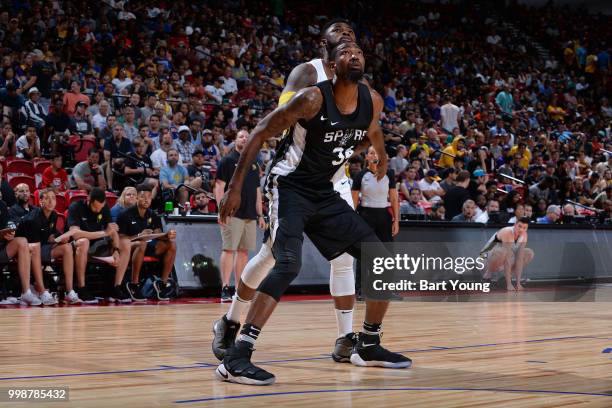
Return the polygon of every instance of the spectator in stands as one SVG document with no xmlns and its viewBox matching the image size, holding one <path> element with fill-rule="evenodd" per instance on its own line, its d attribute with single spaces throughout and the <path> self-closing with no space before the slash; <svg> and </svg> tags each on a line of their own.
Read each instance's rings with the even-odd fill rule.
<svg viewBox="0 0 612 408">
<path fill-rule="evenodd" d="M 178 129 L 178 139 L 175 140 L 175 147 L 179 153 L 180 163 L 181 165 L 186 166 L 190 165 L 192 160 L 193 153 L 195 152 L 197 147 L 191 136 L 189 126 L 181 125 Z"/>
<path fill-rule="evenodd" d="M 549 205 L 546 211 L 546 215 L 537 219 L 537 223 L 540 224 L 555 224 L 560 219 L 561 215 L 561 211 L 558 205 Z"/>
<path fill-rule="evenodd" d="M 204 93 L 207 98 L 212 102 L 217 104 L 221 104 L 225 95 L 226 91 L 222 88 L 223 80 L 220 78 L 216 78 L 213 83 L 213 85 L 207 85 L 204 89 Z"/>
<path fill-rule="evenodd" d="M 520 203 L 517 203 L 514 208 L 514 210 L 513 214 L 514 214 L 508 221 L 509 224 L 515 224 L 518 218 L 519 219 L 525 217 L 525 208 L 524 204 Z"/>
<path fill-rule="evenodd" d="M 84 102 L 78 101 L 76 105 L 76 111 L 71 119 L 71 124 L 70 129 L 72 132 L 81 136 L 93 136 L 93 128 L 91 122 L 89 118 L 86 110 L 87 106 Z"/>
<path fill-rule="evenodd" d="M 117 201 L 110 211 L 111 215 L 111 220 L 116 223 L 120 214 L 126 209 L 135 205 L 137 200 L 137 192 L 135 187 L 131 186 L 126 186 L 123 190 Z"/>
<path fill-rule="evenodd" d="M 216 168 L 219 163 L 221 159 L 221 153 L 219 148 L 214 143 L 212 131 L 205 129 L 202 134 L 202 151 L 204 155 L 204 161 L 211 166 Z"/>
<path fill-rule="evenodd" d="M 66 93 L 63 98 L 64 112 L 70 116 L 74 115 L 76 111 L 76 104 L 79 102 L 83 102 L 88 107 L 90 103 L 89 97 L 81 93 L 81 85 L 78 80 L 73 80 L 70 84 L 70 92 Z"/>
<path fill-rule="evenodd" d="M 10 122 L 5 122 L 2 126 L 2 130 L 0 148 L 0 156 L 6 157 L 9 156 L 16 156 L 16 137 L 12 130 L 12 126 Z"/>
<path fill-rule="evenodd" d="M 8 264 L 12 259 L 16 259 L 21 286 L 21 294 L 20 301 L 22 305 L 26 305 L 37 306 L 42 304 L 41 298 L 30 290 L 30 278 L 31 256 L 26 238 L 20 237 L 15 237 L 16 226 L 10 218 L 8 210 L 5 203 L 0 200 L 0 263 L 4 264 Z"/>
<path fill-rule="evenodd" d="M 126 290 L 133 301 L 142 301 L 146 300 L 142 293 L 142 286 L 140 282 L 140 273 L 145 256 L 153 256 L 159 258 L 161 262 L 161 280 L 156 280 L 153 285 L 157 295 L 158 300 L 169 300 L 173 289 L 169 280 L 176 256 L 176 231 L 170 229 L 166 235 L 153 240 L 142 240 L 135 246 L 132 258 L 132 267 L 131 282 L 126 284 Z M 163 229 L 160 217 L 151 209 L 152 191 L 148 186 L 140 184 L 137 188 L 137 204 L 125 210 L 120 214 L 118 219 L 119 233 L 124 246 L 131 246 L 130 239 L 142 234 L 160 233 Z"/>
<path fill-rule="evenodd" d="M 438 202 L 432 206 L 430 217 L 431 220 L 438 221 L 444 221 L 446 218 L 446 211 L 444 206 L 442 202 Z"/>
<path fill-rule="evenodd" d="M 35 286 L 43 305 L 57 304 L 57 300 L 44 288 L 42 264 L 49 265 L 53 259 L 61 259 L 64 276 L 65 296 L 64 303 L 73 304 L 82 303 L 80 299 L 74 290 L 73 285 L 74 262 L 72 246 L 69 242 L 72 236 L 72 231 L 63 234 L 57 228 L 56 198 L 55 193 L 52 189 L 44 189 L 39 192 L 40 208 L 36 207 L 20 220 L 16 236 L 27 238 L 31 253 L 32 273 L 36 282 Z"/>
<path fill-rule="evenodd" d="M 475 222 L 474 218 L 476 210 L 476 204 L 473 200 L 469 199 L 463 203 L 462 208 L 462 213 L 451 218 L 452 222 Z"/>
<path fill-rule="evenodd" d="M 469 184 L 468 189 L 470 193 L 470 197 L 475 201 L 477 196 L 483 194 L 483 195 L 487 193 L 486 183 L 487 181 L 487 174 L 481 169 L 476 169 L 473 173 L 474 179 L 471 179 Z"/>
<path fill-rule="evenodd" d="M 0 200 L 4 202 L 9 208 L 16 203 L 15 193 L 14 190 L 3 176 L 2 171 L 3 173 L 3 168 L 0 164 Z"/>
<path fill-rule="evenodd" d="M 106 142 L 106 140 L 112 139 L 115 126 L 117 123 L 117 117 L 113 114 L 108 114 L 105 122 L 107 126 L 101 127 L 97 135 L 100 144 L 100 148 L 103 149 Z"/>
<path fill-rule="evenodd" d="M 442 156 L 440 157 L 439 166 L 445 168 L 453 166 L 454 159 L 462 159 L 465 153 L 465 138 L 462 136 L 455 136 L 451 144 L 444 148 Z"/>
<path fill-rule="evenodd" d="M 211 191 L 211 182 L 212 178 L 210 172 L 211 166 L 206 164 L 205 163 L 205 158 L 204 153 L 200 150 L 195 150 L 192 154 L 192 163 L 187 168 L 188 173 L 187 182 L 190 186 L 197 189 L 201 189 L 208 192 Z"/>
<path fill-rule="evenodd" d="M 124 129 L 124 133 L 126 137 L 130 142 L 134 140 L 134 138 L 138 136 L 138 128 L 136 119 L 135 106 L 128 105 L 123 108 L 123 115 L 118 122 L 122 123 Z"/>
<path fill-rule="evenodd" d="M 484 223 L 492 222 L 493 223 L 498 223 L 502 221 L 499 217 L 499 212 L 500 210 L 499 205 L 499 201 L 492 199 L 487 202 L 485 211 L 483 211 L 477 218 L 476 216 L 475 222 Z M 491 215 L 495 215 L 494 219 Z"/>
<path fill-rule="evenodd" d="M 90 192 L 95 187 L 106 190 L 106 183 L 99 165 L 99 151 L 95 148 L 91 148 L 88 152 L 88 157 L 86 161 L 78 163 L 73 169 L 69 179 L 71 189 L 85 190 L 85 191 Z"/>
<path fill-rule="evenodd" d="M 51 165 L 46 168 L 43 172 L 40 187 L 43 188 L 52 188 L 55 193 L 66 191 L 68 188 L 68 175 L 62 164 L 63 159 L 61 154 L 55 153 L 52 158 Z"/>
<path fill-rule="evenodd" d="M 174 142 L 171 134 L 168 128 L 164 128 L 160 137 L 160 144 L 159 148 L 152 153 L 150 157 L 154 168 L 160 170 L 168 165 L 168 160 L 167 155 L 170 149 L 174 148 Z"/>
<path fill-rule="evenodd" d="M 463 203 L 471 197 L 467 188 L 470 182 L 470 173 L 464 170 L 459 172 L 456 178 L 454 186 L 449 189 L 444 198 L 447 219 L 451 219 L 462 212 Z"/>
<path fill-rule="evenodd" d="M 229 285 L 232 270 L 235 265 L 235 282 L 239 282 L 242 271 L 248 260 L 248 251 L 256 249 L 256 226 L 258 222 L 262 229 L 265 224 L 263 217 L 262 196 L 259 179 L 259 168 L 255 161 L 246 176 L 241 192 L 241 207 L 229 220 L 227 224 L 221 225 L 222 245 L 222 252 L 220 260 L 220 266 L 222 277 L 222 291 L 221 295 L 222 301 L 229 301 L 231 297 Z M 241 153 L 245 146 L 249 135 L 246 130 L 242 130 L 237 133 L 234 148 L 230 153 L 222 158 L 218 169 L 214 193 L 218 207 L 228 186 Z"/>
<path fill-rule="evenodd" d="M 63 134 L 70 128 L 71 122 L 70 118 L 64 111 L 64 107 L 62 99 L 58 97 L 54 100 L 53 105 L 53 109 L 49 113 L 47 117 L 46 122 L 48 129 L 49 134 L 53 135 L 58 133 Z"/>
<path fill-rule="evenodd" d="M 194 200 L 195 206 L 191 211 L 191 215 L 205 215 L 209 214 L 209 204 L 210 200 L 206 192 L 199 192 L 194 195 Z"/>
<path fill-rule="evenodd" d="M 98 133 L 107 126 L 107 121 L 108 117 L 111 113 L 110 108 L 110 104 L 104 99 L 99 102 L 99 111 L 93 116 L 92 121 L 93 127 L 95 130 L 96 134 L 100 134 Z"/>
<path fill-rule="evenodd" d="M 179 154 L 177 150 L 172 148 L 167 151 L 167 166 L 161 168 L 160 173 L 160 182 L 162 189 L 168 191 L 173 196 L 177 203 L 182 204 L 188 201 L 188 191 L 185 186 L 179 186 L 184 184 L 188 176 L 186 168 L 179 164 Z"/>
<path fill-rule="evenodd" d="M 85 303 L 97 303 L 97 299 L 93 297 L 86 286 L 85 275 L 87 264 L 89 257 L 97 257 L 115 267 L 114 287 L 109 295 L 109 301 L 123 303 L 130 302 L 131 298 L 126 292 L 122 283 L 129 262 L 130 252 L 130 244 L 119 240 L 118 225 L 112 222 L 110 211 L 106 203 L 105 191 L 96 187 L 92 188 L 86 201 L 76 201 L 71 204 L 68 211 L 67 227 L 76 243 L 75 268 L 77 279 L 77 292 L 81 300 Z"/>
<path fill-rule="evenodd" d="M 533 203 L 537 203 L 538 201 L 543 199 L 547 203 L 552 197 L 551 189 L 554 187 L 554 181 L 552 177 L 548 176 L 544 176 L 540 181 L 529 188 L 529 200 Z"/>
<path fill-rule="evenodd" d="M 389 160 L 389 169 L 393 170 L 395 175 L 401 175 L 404 171 L 408 165 L 408 161 L 406 159 L 408 152 L 407 147 L 401 144 L 397 146 L 397 155 Z"/>
<path fill-rule="evenodd" d="M 132 152 L 132 144 L 125 134 L 124 128 L 117 122 L 113 127 L 113 134 L 112 138 L 106 139 L 104 147 L 104 153 L 106 176 L 108 182 L 109 188 L 113 188 L 114 170 L 123 173 L 123 168 L 125 157 Z"/>
<path fill-rule="evenodd" d="M 10 207 L 9 212 L 11 220 L 18 224 L 20 220 L 32 210 L 29 204 L 30 198 L 30 189 L 28 185 L 24 183 L 21 183 L 15 186 L 15 193 L 16 203 Z"/>
<path fill-rule="evenodd" d="M 15 144 L 16 146 L 16 157 L 22 159 L 30 160 L 34 158 L 41 157 L 40 140 L 37 134 L 35 125 L 29 123 L 26 128 L 26 133 L 22 136 L 18 138 Z"/>
<path fill-rule="evenodd" d="M 158 184 L 159 170 L 154 168 L 150 157 L 146 154 L 147 144 L 141 137 L 137 137 L 132 141 L 133 151 L 125 161 L 124 175 L 135 179 L 150 186 L 153 190 L 154 197 L 156 196 Z"/>
<path fill-rule="evenodd" d="M 461 116 L 461 112 L 460 108 L 456 105 L 452 103 L 452 99 L 450 94 L 445 94 L 444 99 L 444 104 L 440 109 L 441 123 L 441 127 L 449 133 L 452 133 L 453 128 L 459 127 L 459 123 L 462 119 Z"/>
<path fill-rule="evenodd" d="M 440 187 L 439 181 L 441 180 L 436 170 L 430 169 L 426 173 L 424 178 L 419 181 L 419 187 L 422 193 L 427 200 L 433 203 L 441 200 L 445 194 L 445 190 Z"/>
<path fill-rule="evenodd" d="M 420 188 L 412 188 L 409 194 L 408 201 L 403 202 L 400 209 L 402 214 L 411 215 L 420 215 L 424 216 L 425 212 L 423 208 L 419 204 L 422 199 L 421 192 Z"/>
<path fill-rule="evenodd" d="M 21 109 L 26 124 L 32 124 L 37 128 L 37 132 L 41 132 L 46 125 L 46 121 L 47 113 L 44 107 L 39 103 L 40 95 L 40 91 L 35 87 L 31 87 L 28 92 L 28 99 L 25 103 Z"/>
<path fill-rule="evenodd" d="M 445 168 L 442 172 L 442 181 L 439 183 L 441 188 L 445 191 L 445 193 L 449 191 L 450 187 L 454 185 L 457 174 L 455 168 L 451 167 L 449 168 Z"/>
</svg>

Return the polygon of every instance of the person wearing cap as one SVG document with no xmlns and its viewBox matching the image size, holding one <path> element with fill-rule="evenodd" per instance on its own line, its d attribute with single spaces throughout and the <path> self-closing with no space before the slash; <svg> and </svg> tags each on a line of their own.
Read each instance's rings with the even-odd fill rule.
<svg viewBox="0 0 612 408">
<path fill-rule="evenodd" d="M 28 100 L 26 101 L 21 109 L 21 112 L 24 117 L 27 124 L 32 124 L 36 127 L 37 131 L 41 131 L 45 125 L 47 116 L 47 113 L 45 109 L 39 102 L 40 96 L 40 90 L 36 87 L 31 87 L 28 91 Z"/>
<path fill-rule="evenodd" d="M 443 190 L 438 182 L 442 179 L 438 175 L 437 171 L 433 169 L 429 169 L 426 173 L 424 178 L 419 181 L 419 187 L 422 192 L 424 197 L 429 201 L 433 203 L 441 200 L 443 195 L 446 193 L 444 189 Z"/>
<path fill-rule="evenodd" d="M 154 168 L 151 158 L 147 153 L 148 144 L 146 142 L 142 137 L 138 136 L 132 141 L 133 151 L 125 160 L 124 175 L 132 178 L 136 180 L 136 183 L 144 183 L 152 188 L 153 199 L 156 196 L 159 184 L 157 179 L 159 176 L 159 170 Z"/>
<path fill-rule="evenodd" d="M 486 185 L 487 179 L 487 175 L 483 169 L 477 168 L 472 174 L 474 178 L 470 182 L 468 188 L 471 198 L 476 201 L 477 197 L 482 194 L 486 194 L 487 190 Z"/>
<path fill-rule="evenodd" d="M 190 130 L 188 126 L 182 125 L 178 129 L 178 139 L 175 140 L 175 148 L 178 150 L 180 158 L 180 163 L 184 166 L 191 164 L 193 154 L 196 150 L 196 145 L 192 140 Z"/>
<path fill-rule="evenodd" d="M 90 102 L 89 97 L 81 93 L 81 83 L 77 80 L 72 80 L 70 83 L 70 92 L 65 93 L 63 98 L 64 108 L 64 112 L 70 116 L 74 116 L 76 109 L 76 105 L 79 101 L 85 103 L 86 107 L 89 106 Z"/>
<path fill-rule="evenodd" d="M 202 150 L 198 149 L 192 152 L 192 163 L 187 166 L 188 177 L 187 178 L 187 184 L 194 188 L 206 191 L 211 191 L 211 182 L 212 178 L 210 172 L 211 166 L 205 163 L 205 156 Z"/>
<path fill-rule="evenodd" d="M 76 110 L 74 114 L 71 119 L 70 131 L 81 136 L 91 136 L 93 141 L 93 127 L 86 110 L 87 108 L 86 104 L 82 101 L 78 101 L 76 105 Z"/>
</svg>

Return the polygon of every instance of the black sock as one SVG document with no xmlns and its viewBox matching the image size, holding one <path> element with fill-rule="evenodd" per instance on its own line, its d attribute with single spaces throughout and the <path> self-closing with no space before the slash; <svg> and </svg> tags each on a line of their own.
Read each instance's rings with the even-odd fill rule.
<svg viewBox="0 0 612 408">
<path fill-rule="evenodd" d="M 240 332 L 240 335 L 239 340 L 253 344 L 255 344 L 256 341 L 261 331 L 261 329 L 251 324 L 247 323 L 248 324 L 245 324 Z"/>
<path fill-rule="evenodd" d="M 372 335 L 380 335 L 381 329 L 381 323 L 369 323 L 364 321 L 363 326 L 363 331 L 365 334 Z"/>
</svg>

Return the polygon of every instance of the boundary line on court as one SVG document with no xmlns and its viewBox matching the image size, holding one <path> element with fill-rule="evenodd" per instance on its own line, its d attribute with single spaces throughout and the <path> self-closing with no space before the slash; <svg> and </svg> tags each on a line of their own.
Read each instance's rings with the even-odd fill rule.
<svg viewBox="0 0 612 408">
<path fill-rule="evenodd" d="M 203 368 L 214 368 L 218 366 L 218 363 L 199 362 L 188 366 L 159 365 L 155 368 L 90 372 L 40 375 L 26 376 L 0 377 L 0 381 L 21 380 L 28 380 L 84 376 L 106 375 L 127 374 L 146 372 L 168 371 Z M 570 336 L 566 337 L 559 337 L 538 339 L 496 343 L 492 343 L 449 347 L 434 346 L 426 349 L 415 349 L 399 350 L 400 353 L 409 353 L 439 351 L 449 351 L 461 349 L 502 346 L 516 344 L 525 344 L 542 342 L 570 340 L 599 339 L 594 336 Z M 306 357 L 289 359 L 275 360 L 256 361 L 257 364 L 262 365 L 304 361 L 325 360 L 330 358 L 330 355 L 318 357 Z"/>
</svg>

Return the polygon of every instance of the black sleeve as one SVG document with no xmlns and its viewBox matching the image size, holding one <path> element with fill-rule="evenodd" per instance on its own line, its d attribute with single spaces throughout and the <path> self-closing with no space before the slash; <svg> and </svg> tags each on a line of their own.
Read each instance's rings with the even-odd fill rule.
<svg viewBox="0 0 612 408">
<path fill-rule="evenodd" d="M 191 165 L 190 164 L 187 168 L 189 178 L 190 177 L 195 177 L 195 166 Z"/>
<path fill-rule="evenodd" d="M 9 207 L 16 203 L 16 199 L 14 193 L 14 191 L 10 186 L 6 180 L 2 180 L 0 186 L 0 190 L 2 198 L 3 204 L 6 204 L 5 207 Z"/>
<path fill-rule="evenodd" d="M 397 189 L 397 184 L 395 178 L 395 174 L 393 170 L 392 169 L 388 169 L 387 174 L 387 176 L 389 180 L 389 189 Z"/>
<path fill-rule="evenodd" d="M 4 201 L 0 200 L 0 229 L 6 228 L 7 225 L 10 219 L 9 217 L 8 210 L 7 206 Z"/>
<path fill-rule="evenodd" d="M 21 219 L 17 228 L 16 235 L 18 237 L 23 237 L 27 239 L 29 243 L 36 243 L 41 242 L 41 235 L 40 233 L 41 227 L 37 221 L 37 217 L 34 216 L 35 211 L 31 211 L 30 213 Z"/>
<path fill-rule="evenodd" d="M 101 212 L 102 216 L 102 220 L 103 228 L 105 229 L 109 223 L 112 223 L 112 219 L 111 215 L 110 210 L 108 207 L 108 205 L 105 205 L 102 210 Z"/>
<path fill-rule="evenodd" d="M 129 219 L 127 215 L 125 214 L 129 211 L 125 210 L 121 211 L 117 219 L 116 223 L 118 224 L 119 232 L 119 233 L 124 235 L 129 236 Z"/>
<path fill-rule="evenodd" d="M 233 174 L 234 169 L 232 165 L 234 161 L 225 156 L 221 161 L 218 168 L 217 173 L 217 178 L 226 183 L 229 183 Z"/>
<path fill-rule="evenodd" d="M 70 227 L 75 226 L 82 228 L 81 221 L 81 216 L 82 212 L 81 210 L 82 206 L 81 206 L 80 202 L 75 202 L 70 205 L 68 211 L 68 215 L 66 225 L 67 231 Z"/>
<path fill-rule="evenodd" d="M 163 227 L 162 225 L 161 218 L 154 212 L 153 211 L 152 218 L 152 229 L 154 230 L 158 229 L 161 231 L 163 231 Z"/>
<path fill-rule="evenodd" d="M 355 176 L 354 176 L 352 185 L 351 189 L 354 191 L 359 191 L 361 190 L 362 180 L 366 170 L 363 170 Z"/>
</svg>

